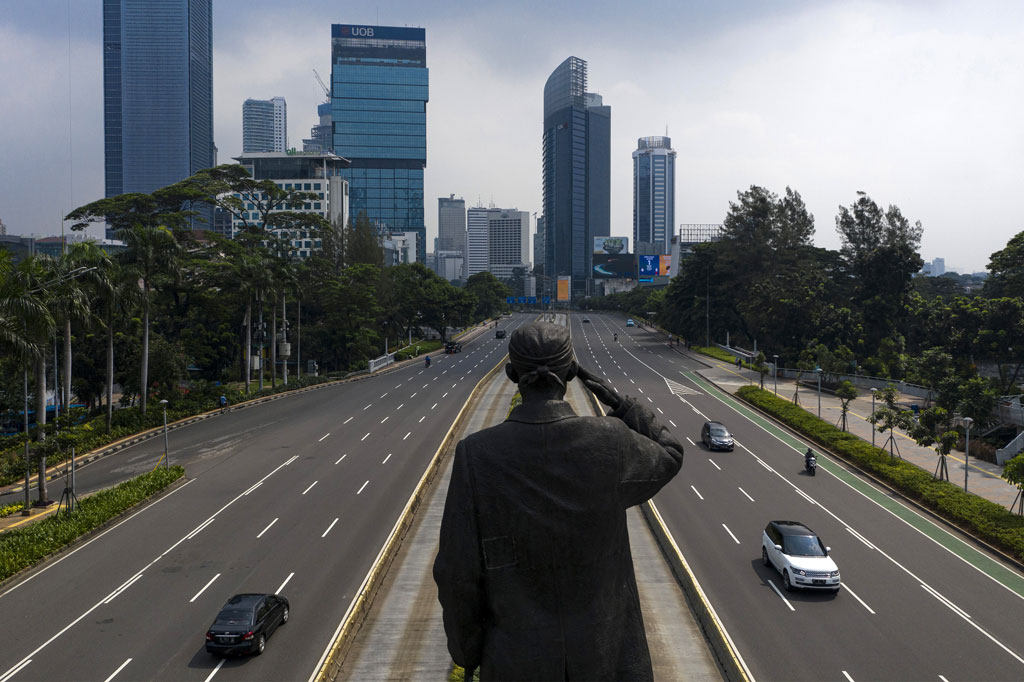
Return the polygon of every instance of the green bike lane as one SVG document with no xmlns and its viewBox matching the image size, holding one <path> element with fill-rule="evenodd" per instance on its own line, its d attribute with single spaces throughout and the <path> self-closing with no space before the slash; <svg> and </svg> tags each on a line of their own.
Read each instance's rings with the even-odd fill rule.
<svg viewBox="0 0 1024 682">
<path fill-rule="evenodd" d="M 1006 564 L 959 537 L 956 533 L 929 517 L 927 512 L 912 507 L 910 501 L 902 502 L 854 473 L 825 457 L 818 458 L 818 466 L 900 520 L 1018 596 L 1024 599 L 1024 576 Z M 698 373 L 691 371 L 683 374 L 707 394 L 748 419 L 765 431 L 798 453 L 803 453 L 806 447 L 805 442 L 757 410 L 727 393 Z"/>
</svg>

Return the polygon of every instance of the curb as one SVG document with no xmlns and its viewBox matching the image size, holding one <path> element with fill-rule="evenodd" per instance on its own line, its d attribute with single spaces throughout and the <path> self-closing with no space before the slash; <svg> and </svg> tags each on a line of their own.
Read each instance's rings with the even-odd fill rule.
<svg viewBox="0 0 1024 682">
<path fill-rule="evenodd" d="M 454 436 L 461 426 L 470 405 L 478 400 L 481 387 L 488 383 L 505 363 L 503 356 L 499 361 L 476 385 L 449 429 L 395 524 L 366 577 L 363 581 L 333 636 L 333 643 L 320 659 L 314 672 L 309 679 L 318 682 L 336 679 L 362 625 L 409 529 L 428 488 L 441 468 L 441 464 L 454 444 Z"/>
</svg>

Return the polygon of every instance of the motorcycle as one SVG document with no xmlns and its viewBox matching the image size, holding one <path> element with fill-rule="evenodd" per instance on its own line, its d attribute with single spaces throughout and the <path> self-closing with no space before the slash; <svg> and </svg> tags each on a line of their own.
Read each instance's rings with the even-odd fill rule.
<svg viewBox="0 0 1024 682">
<path fill-rule="evenodd" d="M 816 455 L 811 454 L 805 457 L 805 469 L 808 475 L 815 476 L 817 463 L 816 460 Z"/>
</svg>

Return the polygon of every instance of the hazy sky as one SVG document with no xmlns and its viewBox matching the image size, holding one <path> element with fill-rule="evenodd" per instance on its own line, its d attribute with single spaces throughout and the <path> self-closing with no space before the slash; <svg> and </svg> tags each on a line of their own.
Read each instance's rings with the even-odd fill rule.
<svg viewBox="0 0 1024 682">
<path fill-rule="evenodd" d="M 425 27 L 430 80 L 425 207 L 429 244 L 436 234 L 438 197 L 450 195 L 533 212 L 541 209 L 542 93 L 548 74 L 570 54 L 588 61 L 589 90 L 601 94 L 612 110 L 612 235 L 632 236 L 632 153 L 638 137 L 668 133 L 677 152 L 676 223 L 720 223 L 737 192 L 755 183 L 781 193 L 787 185 L 800 192 L 816 219 L 816 244 L 838 249 L 834 218 L 839 205 L 851 205 L 861 189 L 882 205 L 897 204 L 909 219 L 923 223 L 922 258 L 945 257 L 948 269 L 978 270 L 1024 226 L 1018 199 L 1024 180 L 1024 1 L 815 2 L 756 0 L 740 2 L 434 2 L 430 0 L 382 2 L 214 0 L 214 118 L 221 163 L 241 152 L 241 106 L 245 98 L 287 98 L 289 144 L 298 148 L 316 120 L 315 106 L 324 98 L 311 69 L 330 81 L 330 23 Z M 101 0 L 0 0 L 0 216 L 12 234 L 58 235 L 63 213 L 103 195 Z"/>
</svg>

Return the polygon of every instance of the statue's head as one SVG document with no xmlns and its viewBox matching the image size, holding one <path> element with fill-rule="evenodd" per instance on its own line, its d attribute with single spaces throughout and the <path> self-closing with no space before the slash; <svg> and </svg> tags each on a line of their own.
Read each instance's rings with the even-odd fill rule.
<svg viewBox="0 0 1024 682">
<path fill-rule="evenodd" d="M 516 329 L 510 337 L 508 351 L 510 361 L 505 367 L 508 378 L 520 386 L 521 391 L 532 392 L 554 392 L 564 394 L 566 384 L 576 376 L 578 368 L 568 327 L 544 322 L 531 322 Z"/>
</svg>

